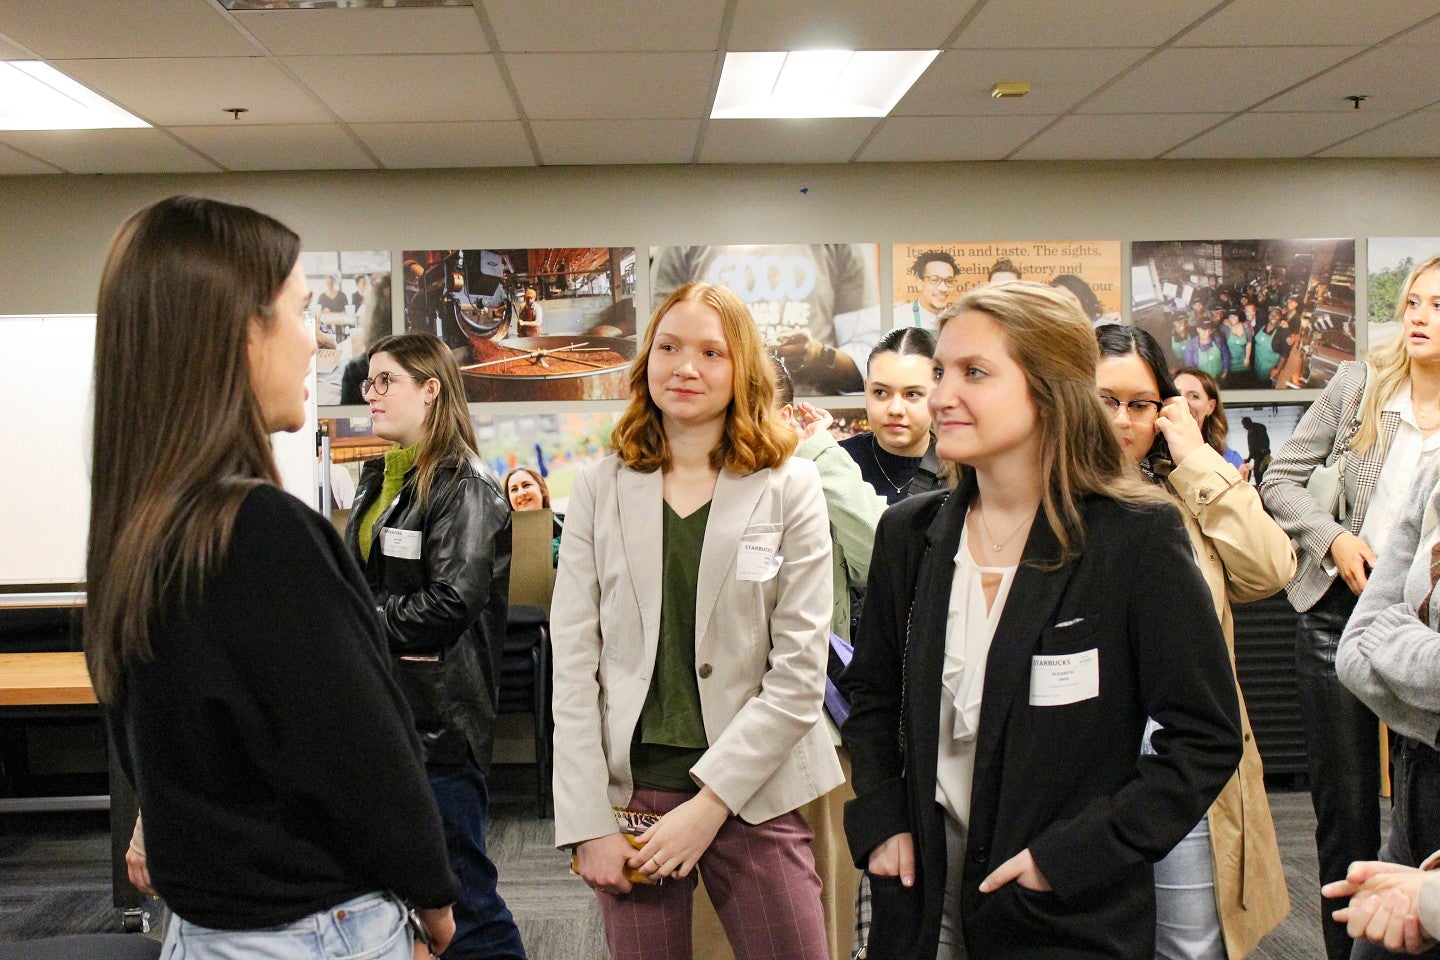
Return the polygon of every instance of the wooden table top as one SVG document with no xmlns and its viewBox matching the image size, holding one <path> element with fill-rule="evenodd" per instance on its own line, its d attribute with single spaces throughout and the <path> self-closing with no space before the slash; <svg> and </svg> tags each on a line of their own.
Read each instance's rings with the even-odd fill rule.
<svg viewBox="0 0 1440 960">
<path fill-rule="evenodd" d="M 83 652 L 53 652 L 49 653 L 20 653 L 0 654 L 0 706 L 29 706 L 95 704 L 97 700 L 91 685 Z"/>
</svg>

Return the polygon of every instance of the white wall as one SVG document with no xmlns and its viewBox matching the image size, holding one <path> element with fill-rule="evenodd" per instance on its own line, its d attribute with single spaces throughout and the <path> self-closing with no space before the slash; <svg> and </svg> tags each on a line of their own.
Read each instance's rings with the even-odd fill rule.
<svg viewBox="0 0 1440 960">
<path fill-rule="evenodd" d="M 883 278 L 888 278 L 888 244 L 921 239 L 1208 239 L 1280 237 L 1433 235 L 1440 220 L 1440 166 L 1432 161 L 1303 160 L 1232 162 L 885 164 L 830 166 L 679 166 L 235 174 L 195 176 L 0 176 L 0 314 L 92 313 L 104 249 L 122 219 L 147 203 L 176 192 L 196 192 L 251 205 L 279 217 L 302 235 L 306 249 L 400 249 L 459 246 L 621 246 L 710 242 L 881 242 Z M 1357 245 L 1357 274 L 1364 274 L 1364 244 Z"/>
</svg>

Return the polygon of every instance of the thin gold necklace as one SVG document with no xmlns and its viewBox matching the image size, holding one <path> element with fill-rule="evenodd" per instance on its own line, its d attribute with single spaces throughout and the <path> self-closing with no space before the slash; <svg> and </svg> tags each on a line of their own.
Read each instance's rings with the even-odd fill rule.
<svg viewBox="0 0 1440 960">
<path fill-rule="evenodd" d="M 989 543 L 993 552 L 998 553 L 1009 541 L 1013 539 L 1026 524 L 1030 523 L 1033 517 L 1026 517 L 1005 537 L 997 542 L 986 523 L 981 507 L 977 506 L 973 511 L 980 525 L 985 541 Z"/>
<path fill-rule="evenodd" d="M 907 484 L 896 484 L 889 476 L 882 465 L 880 454 L 881 448 L 873 432 L 871 434 L 874 457 L 877 466 L 885 480 L 894 490 L 896 494 L 900 494 Z"/>
</svg>

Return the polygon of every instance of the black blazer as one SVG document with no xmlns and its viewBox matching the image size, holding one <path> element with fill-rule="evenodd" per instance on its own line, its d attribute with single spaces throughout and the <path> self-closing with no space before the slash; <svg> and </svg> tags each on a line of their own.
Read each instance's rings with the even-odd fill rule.
<svg viewBox="0 0 1440 960">
<path fill-rule="evenodd" d="M 1238 706 L 1225 640 L 1180 517 L 1170 504 L 1131 505 L 1096 496 L 1081 502 L 1086 539 L 1082 555 L 1049 572 L 1029 564 L 1058 556 L 1058 544 L 1041 510 L 1034 522 L 988 656 L 978 736 L 962 901 L 963 924 L 969 955 L 977 960 L 1039 950 L 1130 958 L 1153 957 L 1155 915 L 1152 867 L 1196 825 L 1236 769 L 1242 753 Z M 934 958 L 938 939 L 946 874 L 944 813 L 935 800 L 941 676 L 954 558 L 974 485 L 968 477 L 958 489 L 913 497 L 887 510 L 876 533 L 868 590 L 853 659 L 840 684 L 853 708 L 841 734 L 851 753 L 856 797 L 845 808 L 846 833 L 856 865 L 865 868 L 870 850 L 891 836 L 909 830 L 916 840 L 917 884 L 908 892 L 891 878 L 873 879 L 875 913 L 869 957 Z M 1030 706 L 1031 657 L 1098 650 L 1100 696 L 1064 706 Z M 986 896 L 977 891 L 984 876 L 1027 847 L 1054 890 L 1041 893 L 1010 884 Z M 1164 725 L 1152 738 L 1156 756 L 1139 756 L 1147 716 Z"/>
</svg>

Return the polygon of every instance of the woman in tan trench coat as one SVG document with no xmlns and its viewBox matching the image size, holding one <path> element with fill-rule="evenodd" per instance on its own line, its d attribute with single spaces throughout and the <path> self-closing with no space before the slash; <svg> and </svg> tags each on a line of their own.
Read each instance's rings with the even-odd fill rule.
<svg viewBox="0 0 1440 960">
<path fill-rule="evenodd" d="M 1149 478 L 1165 486 L 1180 508 L 1200 569 L 1210 589 L 1233 660 L 1234 628 L 1231 604 L 1264 598 L 1283 588 L 1295 571 L 1296 559 L 1287 534 L 1265 513 L 1257 492 L 1204 438 L 1168 373 L 1160 346 L 1142 330 L 1110 325 L 1097 330 L 1101 356 L 1097 377 L 1102 398 L 1114 412 L 1116 433 L 1126 454 Z M 1241 960 L 1289 913 L 1289 901 L 1277 841 L 1264 787 L 1262 764 L 1241 696 L 1243 755 L 1238 771 L 1208 811 L 1207 819 L 1157 867 L 1157 959 L 1172 956 Z M 1165 885 L 1189 843 L 1201 843 L 1207 830 L 1215 910 L 1171 899 Z"/>
</svg>

